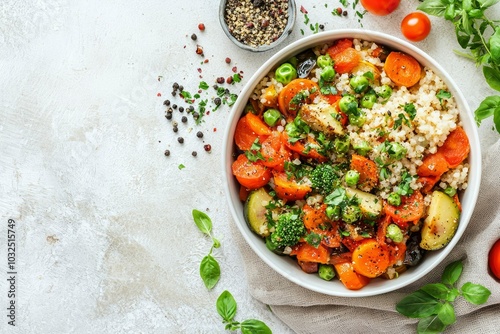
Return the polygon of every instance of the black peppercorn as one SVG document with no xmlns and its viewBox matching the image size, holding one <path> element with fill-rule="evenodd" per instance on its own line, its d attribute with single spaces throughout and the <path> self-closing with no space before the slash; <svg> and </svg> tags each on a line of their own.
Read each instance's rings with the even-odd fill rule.
<svg viewBox="0 0 500 334">
<path fill-rule="evenodd" d="M 163 103 L 163 105 L 168 106 L 170 105 L 170 100 L 165 100 Z"/>
<path fill-rule="evenodd" d="M 176 91 L 173 91 L 171 92 L 172 96 L 176 96 Z"/>
<path fill-rule="evenodd" d="M 197 156 L 197 152 L 195 151 L 193 151 L 192 154 L 193 157 L 196 157 Z"/>
<path fill-rule="evenodd" d="M 181 106 L 178 108 L 179 112 L 184 112 L 184 107 Z"/>
<path fill-rule="evenodd" d="M 203 132 L 199 131 L 198 131 L 196 135 L 198 138 L 203 138 L 204 134 L 203 136 Z"/>
<path fill-rule="evenodd" d="M 218 97 L 214 99 L 214 101 L 215 105 L 219 106 L 221 103 L 221 99 Z"/>
<path fill-rule="evenodd" d="M 178 89 L 180 89 L 178 90 L 182 92 L 184 89 L 184 88 L 181 84 Z"/>
<path fill-rule="evenodd" d="M 197 40 L 197 38 L 196 34 L 193 33 L 191 36 L 192 41 L 193 40 Z"/>
<path fill-rule="evenodd" d="M 185 116 L 184 115 L 181 119 L 182 122 L 185 123 L 188 121 L 187 117 Z"/>
<path fill-rule="evenodd" d="M 175 104 L 173 104 L 172 107 L 173 109 L 177 109 L 177 105 Z"/>
<path fill-rule="evenodd" d="M 178 137 L 177 139 L 179 143 L 182 143 L 180 144 L 184 143 L 184 141 L 183 137 Z"/>
<path fill-rule="evenodd" d="M 170 152 L 167 148 L 167 150 L 165 150 L 164 155 L 166 156 L 170 156 Z"/>
<path fill-rule="evenodd" d="M 189 106 L 188 110 L 189 108 L 189 112 L 193 112 L 194 110 L 194 106 L 190 105 L 192 106 Z"/>
<path fill-rule="evenodd" d="M 168 111 L 165 116 L 167 120 L 171 120 L 172 118 L 172 113 L 168 113 Z"/>
<path fill-rule="evenodd" d="M 176 126 L 173 127 L 173 132 L 176 132 L 174 133 L 178 132 L 178 127 Z"/>
<path fill-rule="evenodd" d="M 196 121 L 200 116 L 199 113 L 195 112 L 193 113 L 193 117 Z"/>
<path fill-rule="evenodd" d="M 319 29 L 323 30 L 325 27 L 323 24 L 320 24 L 319 27 Z"/>
<path fill-rule="evenodd" d="M 174 82 L 173 86 L 172 86 L 174 90 L 178 89 L 179 88 L 179 84 L 176 82 Z"/>
</svg>

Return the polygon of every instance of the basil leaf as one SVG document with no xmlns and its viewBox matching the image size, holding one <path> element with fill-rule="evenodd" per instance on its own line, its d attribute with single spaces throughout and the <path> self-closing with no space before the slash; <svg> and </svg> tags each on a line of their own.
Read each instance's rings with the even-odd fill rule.
<svg viewBox="0 0 500 334">
<path fill-rule="evenodd" d="M 474 31 L 473 30 L 472 23 L 467 12 L 463 11 L 462 12 L 462 17 L 461 19 L 462 27 L 465 33 L 469 35 L 473 35 Z"/>
<path fill-rule="evenodd" d="M 470 282 L 468 282 L 463 285 L 461 289 L 463 297 L 468 301 L 473 304 L 478 305 L 485 303 L 488 299 L 491 294 L 490 290 L 483 286 L 478 284 L 474 284 Z"/>
<path fill-rule="evenodd" d="M 433 315 L 422 319 L 419 322 L 417 326 L 417 330 L 418 334 L 434 334 L 441 333 L 445 330 L 446 326 L 438 317 L 437 315 Z"/>
<path fill-rule="evenodd" d="M 445 301 L 453 302 L 460 294 L 459 290 L 455 288 L 454 288 L 452 289 L 451 289 L 445 299 L 447 300 Z"/>
<path fill-rule="evenodd" d="M 481 8 L 487 8 L 492 6 L 500 1 L 500 0 L 477 0 L 477 1 L 480 5 Z"/>
<path fill-rule="evenodd" d="M 489 96 L 484 99 L 474 113 L 476 122 L 478 125 L 482 122 L 481 121 L 491 116 L 495 113 L 495 110 L 499 110 L 496 114 L 500 114 L 500 100 L 500 96 Z"/>
<path fill-rule="evenodd" d="M 462 273 L 463 267 L 461 260 L 458 260 L 447 265 L 443 272 L 441 280 L 443 284 L 447 284 L 452 285 L 458 280 Z"/>
<path fill-rule="evenodd" d="M 212 289 L 216 285 L 220 278 L 220 268 L 219 264 L 215 258 L 209 254 L 203 258 L 200 264 L 200 275 L 207 289 Z"/>
<path fill-rule="evenodd" d="M 235 315 L 237 310 L 237 305 L 235 299 L 229 291 L 226 290 L 221 293 L 216 302 L 217 313 L 223 318 L 224 322 L 231 322 Z"/>
<path fill-rule="evenodd" d="M 241 331 L 244 334 L 272 334 L 272 332 L 270 328 L 263 322 L 259 320 L 251 319 L 243 321 L 240 325 Z"/>
<path fill-rule="evenodd" d="M 407 296 L 400 301 L 396 306 L 396 310 L 400 313 L 408 317 L 413 318 L 422 318 L 427 317 L 433 314 L 436 314 L 439 309 L 440 305 L 439 301 L 426 292 L 422 290 L 418 290 L 413 293 Z"/>
<path fill-rule="evenodd" d="M 491 56 L 493 61 L 495 62 L 499 62 L 500 60 L 500 27 L 497 27 L 494 34 L 490 36 L 489 43 Z"/>
<path fill-rule="evenodd" d="M 212 223 L 210 217 L 206 214 L 205 213 L 195 209 L 193 209 L 192 213 L 195 224 L 196 224 L 200 231 L 208 235 L 210 235 L 210 234 L 212 227 Z"/>
<path fill-rule="evenodd" d="M 495 125 L 496 130 L 499 132 L 500 132 L 500 107 L 497 107 L 493 116 L 493 120 Z"/>
<path fill-rule="evenodd" d="M 428 284 L 422 287 L 421 289 L 433 297 L 437 299 L 447 299 L 447 297 L 450 291 L 450 289 L 445 285 L 441 283 L 436 283 L 432 284 Z"/>
<path fill-rule="evenodd" d="M 498 91 L 500 91 L 500 71 L 488 66 L 483 66 L 483 73 L 486 80 L 486 81 L 490 87 Z"/>
<path fill-rule="evenodd" d="M 438 17 L 444 16 L 445 11 L 448 4 L 448 0 L 427 0 L 420 4 L 417 8 L 417 9 L 434 16 L 440 16 Z"/>
<path fill-rule="evenodd" d="M 470 39 L 470 35 L 466 34 L 463 33 L 462 30 L 461 31 L 457 25 L 455 28 L 455 31 L 457 39 L 457 40 L 460 46 L 464 49 L 466 49 L 468 45 Z"/>
<path fill-rule="evenodd" d="M 439 310 L 437 315 L 440 321 L 445 325 L 450 325 L 456 322 L 456 318 L 454 308 L 449 302 L 447 302 L 443 304 Z"/>
</svg>

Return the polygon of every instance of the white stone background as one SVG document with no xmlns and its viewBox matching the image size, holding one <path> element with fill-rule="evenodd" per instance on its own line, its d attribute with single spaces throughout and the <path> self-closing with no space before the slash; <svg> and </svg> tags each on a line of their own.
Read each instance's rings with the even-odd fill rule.
<svg viewBox="0 0 500 334">
<path fill-rule="evenodd" d="M 249 296 L 241 257 L 233 241 L 228 227 L 231 221 L 224 194 L 221 168 L 222 142 L 229 108 L 225 107 L 205 117 L 205 122 L 198 126 L 189 118 L 188 124 L 182 124 L 178 112 L 173 117 L 179 122 L 179 134 L 173 134 L 171 123 L 164 118 L 163 100 L 170 97 L 171 85 L 176 80 L 192 93 L 202 79 L 212 85 L 217 76 L 230 76 L 232 65 L 245 72 L 242 82 L 228 88 L 237 93 L 255 70 L 276 51 L 295 40 L 312 33 L 300 12 L 293 32 L 279 49 L 258 54 L 238 49 L 224 35 L 218 20 L 218 1 L 119 0 L 3 0 L 0 4 L 0 260 L 0 333 L 208 333 L 225 332 L 215 308 L 215 300 L 224 289 L 230 290 L 238 302 L 237 320 L 256 318 L 263 320 L 277 333 L 292 333 L 269 309 Z M 458 48 L 452 25 L 432 16 L 433 30 L 427 40 L 415 44 L 440 62 L 462 89 L 472 109 L 476 108 L 484 97 L 493 93 L 473 63 L 452 53 Z M 210 247 L 210 241 L 198 231 L 190 215 L 193 208 L 207 211 L 214 224 L 214 234 L 222 241 L 222 247 L 213 253 L 221 264 L 222 278 L 213 291 L 207 291 L 198 275 L 199 263 Z M 6 225 L 9 218 L 16 220 L 17 254 L 17 327 L 6 326 Z M 362 27 L 351 9 L 347 18 L 332 16 L 331 10 L 340 5 L 339 1 L 297 0 L 297 7 L 304 5 L 312 22 L 325 23 L 325 30 Z M 364 28 L 385 32 L 402 38 L 399 27 L 402 18 L 420 3 L 416 0 L 404 0 L 397 11 L 386 17 L 365 16 L 361 22 Z M 481 144 L 486 147 L 498 139 L 489 120 L 480 127 Z M 195 54 L 195 43 L 188 37 L 195 32 L 209 62 L 200 66 L 201 57 Z M 212 145 L 212 153 L 203 151 L 204 142 Z M 206 31 L 198 32 L 197 24 L 205 23 Z M 183 146 L 176 141 L 177 135 L 185 138 Z M 166 148 L 172 152 L 168 158 L 162 154 Z M 194 135 L 203 130 L 203 141 Z M 233 59 L 229 66 L 223 61 L 226 57 Z M 193 149 L 199 153 L 196 159 L 190 155 Z M 498 6 L 492 12 L 499 18 Z"/>
</svg>

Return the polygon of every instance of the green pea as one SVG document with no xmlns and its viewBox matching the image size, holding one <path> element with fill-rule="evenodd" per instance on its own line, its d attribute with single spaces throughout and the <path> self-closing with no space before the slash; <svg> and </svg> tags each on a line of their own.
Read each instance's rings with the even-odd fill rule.
<svg viewBox="0 0 500 334">
<path fill-rule="evenodd" d="M 391 96 L 393 91 L 391 87 L 387 85 L 381 85 L 376 91 L 379 97 L 384 98 L 382 99 L 387 99 Z"/>
<path fill-rule="evenodd" d="M 361 100 L 361 107 L 369 109 L 371 109 L 377 100 L 377 98 L 375 94 L 367 94 L 363 96 Z"/>
<path fill-rule="evenodd" d="M 355 205 L 346 205 L 342 211 L 342 220 L 347 223 L 353 223 L 361 219 L 362 215 L 361 211 L 359 207 Z"/>
<path fill-rule="evenodd" d="M 359 94 L 365 91 L 369 88 L 369 81 L 367 77 L 363 76 L 355 76 L 350 79 L 350 85 L 357 94 Z"/>
<path fill-rule="evenodd" d="M 290 138 L 296 138 L 300 137 L 301 133 L 299 129 L 295 123 L 294 122 L 290 122 L 292 123 L 288 123 L 285 127 L 285 130 L 287 134 Z"/>
<path fill-rule="evenodd" d="M 320 77 L 325 81 L 330 82 L 334 80 L 336 72 L 335 71 L 331 65 L 329 65 L 324 67 L 322 72 L 321 73 Z"/>
<path fill-rule="evenodd" d="M 350 138 L 347 136 L 343 137 L 341 137 L 335 138 L 334 143 L 334 148 L 337 154 L 344 154 L 348 152 L 350 144 Z"/>
<path fill-rule="evenodd" d="M 364 112 L 360 112 L 358 115 L 350 114 L 349 117 L 349 124 L 355 126 L 360 127 L 364 125 L 366 121 L 366 115 Z"/>
<path fill-rule="evenodd" d="M 352 95 L 344 95 L 339 101 L 339 107 L 342 112 L 349 114 L 353 113 L 357 113 L 358 103 L 357 99 Z"/>
<path fill-rule="evenodd" d="M 403 234 L 400 228 L 395 224 L 389 224 L 391 225 L 387 226 L 386 233 L 386 237 L 390 238 L 392 240 L 397 243 L 401 242 L 403 239 Z"/>
<path fill-rule="evenodd" d="M 274 109 L 269 109 L 265 111 L 263 117 L 266 124 L 270 126 L 274 126 L 278 121 L 281 117 L 281 113 L 278 110 Z"/>
<path fill-rule="evenodd" d="M 319 277 L 327 281 L 328 281 L 332 280 L 335 276 L 335 273 L 332 265 L 320 264 L 319 263 L 318 273 Z"/>
<path fill-rule="evenodd" d="M 397 192 L 393 192 L 388 196 L 387 200 L 389 204 L 395 206 L 399 206 L 401 203 L 401 198 L 400 194 L 396 193 Z"/>
<path fill-rule="evenodd" d="M 328 206 L 326 209 L 326 213 L 327 217 L 333 220 L 335 220 L 339 219 L 341 214 L 341 210 L 339 206 Z"/>
<path fill-rule="evenodd" d="M 353 146 L 354 150 L 356 150 L 357 153 L 363 156 L 367 156 L 365 155 L 372 149 L 370 145 L 367 141 L 362 141 L 358 144 Z"/>
<path fill-rule="evenodd" d="M 275 72 L 275 79 L 279 82 L 285 85 L 289 83 L 296 78 L 297 78 L 297 72 L 295 68 L 289 63 L 284 63 L 278 67 Z"/>
<path fill-rule="evenodd" d="M 444 193 L 451 197 L 455 196 L 455 195 L 457 192 L 458 191 L 454 188 L 450 186 L 448 186 L 444 191 Z"/>
<path fill-rule="evenodd" d="M 359 181 L 360 175 L 360 174 L 358 171 L 354 170 L 348 170 L 345 176 L 345 181 L 348 186 L 352 187 L 356 186 Z"/>
<path fill-rule="evenodd" d="M 320 68 L 324 68 L 327 66 L 333 66 L 333 62 L 331 58 L 328 54 L 324 55 L 320 55 L 317 59 L 317 64 Z"/>
</svg>

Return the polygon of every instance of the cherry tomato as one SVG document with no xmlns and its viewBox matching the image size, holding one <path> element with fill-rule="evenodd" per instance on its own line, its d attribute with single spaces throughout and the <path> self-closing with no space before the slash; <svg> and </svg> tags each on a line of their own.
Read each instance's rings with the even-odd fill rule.
<svg viewBox="0 0 500 334">
<path fill-rule="evenodd" d="M 414 12 L 407 15 L 402 21 L 401 26 L 401 30 L 403 34 L 408 40 L 416 42 L 420 41 L 424 39 L 429 35 L 431 28 L 431 23 L 427 15 L 421 12 Z"/>
<path fill-rule="evenodd" d="M 375 15 L 384 16 L 382 15 L 387 15 L 391 13 L 395 10 L 396 10 L 400 3 L 400 0 L 361 0 L 361 3 L 364 8 L 369 12 Z"/>
<path fill-rule="evenodd" d="M 489 253 L 488 262 L 489 267 L 492 273 L 496 278 L 500 279 L 500 239 L 494 243 Z"/>
</svg>

